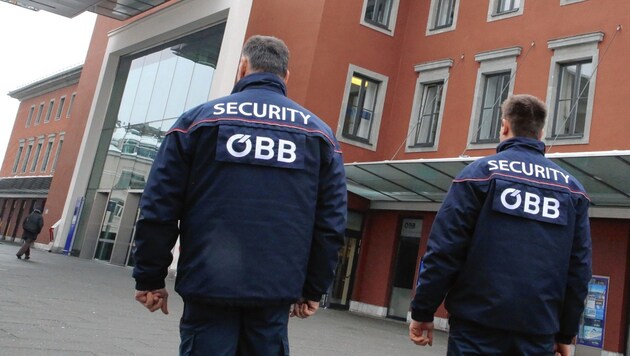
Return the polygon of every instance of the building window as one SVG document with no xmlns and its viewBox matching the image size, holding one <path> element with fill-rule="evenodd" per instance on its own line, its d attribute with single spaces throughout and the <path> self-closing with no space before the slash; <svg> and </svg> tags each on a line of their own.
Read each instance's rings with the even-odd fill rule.
<svg viewBox="0 0 630 356">
<path fill-rule="evenodd" d="M 63 143 L 63 136 L 62 136 L 59 141 L 55 155 L 53 159 L 53 163 L 51 169 L 51 173 L 55 171 L 60 154 L 62 149 Z"/>
<path fill-rule="evenodd" d="M 364 0 L 363 13 L 361 24 L 392 36 L 396 22 L 399 0 Z"/>
<path fill-rule="evenodd" d="M 563 136 L 570 137 L 582 137 L 584 132 L 590 79 L 593 72 L 593 66 L 591 60 L 572 63 L 564 63 L 559 65 L 559 74 L 555 102 L 555 109 L 553 120 L 553 127 L 552 136 L 557 137 Z"/>
<path fill-rule="evenodd" d="M 456 22 L 459 4 L 459 1 L 455 0 L 431 0 L 429 15 L 429 20 L 427 24 L 427 35 L 450 31 L 455 29 Z"/>
<path fill-rule="evenodd" d="M 500 107 L 503 102 L 513 91 L 514 82 L 512 79 L 517 68 L 516 59 L 521 53 L 521 47 L 507 48 L 479 53 L 475 55 L 475 60 L 480 63 L 478 71 L 470 123 L 468 148 L 494 148 L 499 140 L 499 135 L 501 124 L 501 116 Z"/>
<path fill-rule="evenodd" d="M 549 119 L 546 128 L 547 140 L 552 140 L 554 144 L 571 144 L 588 143 L 589 139 L 596 81 L 596 71 L 598 60 L 598 43 L 603 40 L 603 33 L 598 32 L 553 40 L 548 41 L 548 47 L 554 51 L 551 63 L 548 87 L 552 89 L 547 93 L 548 115 Z"/>
<path fill-rule="evenodd" d="M 29 143 L 29 144 L 27 147 L 26 152 L 22 165 L 21 171 L 22 173 L 26 172 L 28 162 L 30 158 L 31 150 L 32 152 L 33 143 Z"/>
<path fill-rule="evenodd" d="M 414 146 L 433 146 L 435 140 L 435 136 L 439 114 L 441 106 L 441 99 L 444 82 L 437 82 L 423 85 L 423 96 L 421 108 L 416 126 L 414 138 Z"/>
<path fill-rule="evenodd" d="M 12 173 L 17 173 L 17 171 L 19 163 L 24 147 L 24 143 L 20 143 L 20 145 L 17 152 L 14 164 L 12 169 Z"/>
<path fill-rule="evenodd" d="M 523 14 L 525 0 L 490 0 L 487 20 L 488 22 L 493 21 L 499 20 L 516 16 Z"/>
<path fill-rule="evenodd" d="M 29 110 L 28 117 L 27 116 L 26 126 L 24 127 L 29 127 L 31 124 L 35 108 L 35 106 L 31 106 Z"/>
<path fill-rule="evenodd" d="M 38 162 L 41 151 L 43 145 L 43 141 L 39 141 L 36 147 L 36 149 L 33 158 L 30 171 L 33 172 L 35 172 Z"/>
<path fill-rule="evenodd" d="M 71 111 L 73 107 L 74 102 L 76 97 L 76 93 L 73 93 L 71 96 L 70 102 L 69 103 L 67 112 L 66 117 L 67 118 L 69 118 L 71 114 Z"/>
<path fill-rule="evenodd" d="M 406 152 L 435 151 L 437 147 L 442 119 L 444 108 L 449 71 L 453 64 L 451 59 L 437 61 L 415 65 L 415 71 L 418 72 L 418 78 L 416 84 L 416 89 L 410 122 L 408 136 Z"/>
<path fill-rule="evenodd" d="M 46 146 L 46 147 L 43 160 L 42 163 L 41 172 L 45 172 L 48 166 L 48 161 L 49 163 L 50 156 L 54 142 L 54 140 L 52 139 L 50 140 L 49 140 Z"/>
<path fill-rule="evenodd" d="M 54 105 L 54 100 L 51 100 L 49 105 L 45 119 L 45 123 L 49 122 L 51 117 Z"/>
<path fill-rule="evenodd" d="M 59 120 L 61 118 L 65 102 L 66 97 L 64 95 L 62 98 L 61 96 L 59 103 L 56 114 L 55 119 L 55 120 Z"/>
<path fill-rule="evenodd" d="M 35 121 L 35 125 L 36 125 L 40 124 L 43 113 L 44 107 L 44 103 L 41 103 L 39 106 L 39 108 L 37 116 Z"/>
<path fill-rule="evenodd" d="M 338 130 L 338 136 L 345 142 L 350 143 L 374 150 L 380 124 L 386 88 L 387 78 L 381 75 L 351 65 L 343 102 L 340 123 Z"/>
<path fill-rule="evenodd" d="M 484 75 L 484 88 L 481 111 L 478 121 L 477 136 L 476 143 L 490 142 L 499 142 L 499 135 L 501 124 L 500 120 L 501 116 L 501 105 L 507 97 L 511 73 L 509 72 L 504 72 L 500 73 Z"/>
</svg>

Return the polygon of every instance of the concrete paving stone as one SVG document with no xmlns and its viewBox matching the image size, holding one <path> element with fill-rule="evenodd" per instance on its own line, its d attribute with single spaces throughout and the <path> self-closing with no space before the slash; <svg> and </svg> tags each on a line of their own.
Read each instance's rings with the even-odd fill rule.
<svg viewBox="0 0 630 356">
<path fill-rule="evenodd" d="M 0 240 L 0 349 L 0 356 L 44 355 L 49 356 L 73 356 L 146 355 L 157 356 L 178 355 L 179 337 L 178 323 L 183 309 L 183 303 L 173 290 L 174 279 L 167 279 L 166 284 L 169 291 L 169 315 L 148 312 L 134 300 L 134 282 L 131 276 L 131 268 L 115 266 L 95 260 L 85 260 L 40 250 L 33 250 L 30 261 L 19 260 L 14 256 L 20 245 Z M 291 356 L 313 356 L 358 355 L 365 356 L 414 355 L 446 355 L 446 333 L 435 332 L 434 346 L 424 348 L 413 345 L 408 339 L 408 325 L 403 322 L 373 317 L 332 309 L 320 309 L 317 314 L 307 320 L 289 319 L 289 336 Z"/>
</svg>

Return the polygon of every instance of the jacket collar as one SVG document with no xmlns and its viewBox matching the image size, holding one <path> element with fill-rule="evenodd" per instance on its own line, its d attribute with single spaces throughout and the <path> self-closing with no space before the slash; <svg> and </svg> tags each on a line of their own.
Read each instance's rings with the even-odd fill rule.
<svg viewBox="0 0 630 356">
<path fill-rule="evenodd" d="M 244 77 L 236 83 L 233 89 L 232 94 L 243 91 L 248 89 L 259 88 L 265 88 L 286 96 L 286 86 L 283 80 L 278 76 L 274 74 L 265 72 L 256 73 L 250 74 Z"/>
<path fill-rule="evenodd" d="M 536 151 L 543 155 L 544 155 L 545 151 L 545 145 L 542 141 L 535 139 L 524 137 L 513 137 L 502 142 L 498 145 L 496 151 L 498 153 L 509 149 L 530 150 Z"/>
</svg>

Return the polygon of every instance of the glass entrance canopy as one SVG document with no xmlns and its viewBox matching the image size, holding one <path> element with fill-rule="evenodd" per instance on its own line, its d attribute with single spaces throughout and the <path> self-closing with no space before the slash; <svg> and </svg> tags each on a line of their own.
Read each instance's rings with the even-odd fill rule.
<svg viewBox="0 0 630 356">
<path fill-rule="evenodd" d="M 355 163 L 345 164 L 349 191 L 374 202 L 405 202 L 442 203 L 453 178 L 476 157 L 466 158 L 434 159 L 408 160 Z M 584 186 L 590 198 L 593 207 L 630 208 L 630 151 L 607 151 L 603 152 L 549 154 L 546 156 L 577 178 Z"/>
<path fill-rule="evenodd" d="M 41 10 L 51 12 L 66 17 L 74 17 L 85 11 L 92 12 L 119 20 L 125 20 L 167 2 L 169 0 L 36 0 L 0 0 L 6 2 L 36 11 Z"/>
</svg>

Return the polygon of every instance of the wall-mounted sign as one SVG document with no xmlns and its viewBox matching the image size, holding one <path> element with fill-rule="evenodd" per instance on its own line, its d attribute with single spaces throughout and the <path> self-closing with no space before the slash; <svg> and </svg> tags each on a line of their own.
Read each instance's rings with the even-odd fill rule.
<svg viewBox="0 0 630 356">
<path fill-rule="evenodd" d="M 583 345 L 603 349 L 606 309 L 607 301 L 607 296 L 609 281 L 609 277 L 599 276 L 593 276 L 588 286 L 588 292 L 585 305 L 585 309 L 581 321 L 577 339 L 577 343 Z"/>
</svg>

